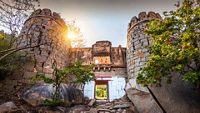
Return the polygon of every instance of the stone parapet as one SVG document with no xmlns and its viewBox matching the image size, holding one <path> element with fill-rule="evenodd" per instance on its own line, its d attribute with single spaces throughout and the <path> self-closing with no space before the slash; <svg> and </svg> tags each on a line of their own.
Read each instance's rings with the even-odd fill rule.
<svg viewBox="0 0 200 113">
<path fill-rule="evenodd" d="M 134 27 L 138 24 L 140 23 L 154 19 L 162 19 L 162 18 L 159 13 L 156 13 L 151 11 L 147 13 L 146 12 L 142 12 L 138 14 L 138 17 L 134 16 L 134 18 L 133 16 L 128 26 L 128 32 Z"/>
</svg>

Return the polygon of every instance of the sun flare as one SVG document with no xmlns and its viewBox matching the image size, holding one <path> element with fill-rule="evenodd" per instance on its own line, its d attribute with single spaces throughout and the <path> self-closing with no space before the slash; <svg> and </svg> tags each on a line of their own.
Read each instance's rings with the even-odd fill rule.
<svg viewBox="0 0 200 113">
<path fill-rule="evenodd" d="M 77 34 L 75 32 L 71 31 L 69 31 L 67 35 L 67 36 L 69 39 L 73 39 L 77 37 Z"/>
</svg>

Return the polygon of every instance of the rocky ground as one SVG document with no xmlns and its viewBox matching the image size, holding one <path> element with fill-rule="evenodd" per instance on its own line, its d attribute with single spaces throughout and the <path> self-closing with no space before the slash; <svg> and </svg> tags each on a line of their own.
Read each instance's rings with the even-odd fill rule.
<svg viewBox="0 0 200 113">
<path fill-rule="evenodd" d="M 86 101 L 85 104 L 72 106 L 70 107 L 66 107 L 58 106 L 53 108 L 45 106 L 41 106 L 33 107 L 29 105 L 25 102 L 22 100 L 14 101 L 7 102 L 0 105 L 0 113 L 136 113 L 135 107 L 134 106 L 126 96 L 123 97 L 115 100 L 111 102 L 101 101 L 96 101 L 95 99 Z"/>
<path fill-rule="evenodd" d="M 86 113 L 97 113 L 95 112 L 100 113 L 136 113 L 136 111 L 134 106 L 125 95 L 124 97 L 123 97 L 119 99 L 117 99 L 111 102 L 96 102 L 96 107 L 92 107 L 89 112 Z"/>
<path fill-rule="evenodd" d="M 0 88 L 0 113 L 136 113 L 135 107 L 129 99 L 125 96 L 119 99 L 113 100 L 112 102 L 100 101 L 85 99 L 85 101 L 81 104 L 72 105 L 71 107 L 65 107 L 61 106 L 55 107 L 54 108 L 40 105 L 37 106 L 33 106 L 29 101 L 25 101 L 22 97 L 23 96 L 22 94 L 32 87 L 34 86 L 24 87 L 29 85 L 20 83 L 16 85 L 14 89 L 6 87 L 7 85 L 3 85 L 1 86 L 6 86 Z M 75 98 L 78 98 L 76 95 Z M 15 86 L 11 86 L 9 87 L 13 87 Z M 37 98 L 41 98 L 43 97 L 39 97 Z M 7 83 L 7 81 L 4 82 Z M 36 94 L 36 93 L 37 92 L 33 93 Z M 13 90 L 8 90 L 11 89 Z"/>
</svg>

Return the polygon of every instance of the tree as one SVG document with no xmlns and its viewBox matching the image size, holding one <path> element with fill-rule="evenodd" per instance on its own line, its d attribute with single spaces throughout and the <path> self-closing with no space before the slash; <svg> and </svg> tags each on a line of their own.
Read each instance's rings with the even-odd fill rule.
<svg viewBox="0 0 200 113">
<path fill-rule="evenodd" d="M 150 54 L 149 59 L 138 75 L 137 79 L 137 83 L 145 85 L 156 84 L 160 84 L 162 79 L 167 79 L 169 82 L 173 76 L 173 72 L 179 73 L 184 81 L 188 81 L 198 87 L 200 86 L 200 9 L 199 4 L 193 1 L 189 0 L 184 0 L 181 5 L 177 10 L 168 12 L 164 12 L 164 16 L 165 16 L 164 20 L 153 20 L 150 24 L 148 30 L 145 32 L 152 38 L 153 42 L 149 47 L 147 47 Z"/>
<path fill-rule="evenodd" d="M 9 38 L 2 38 L 5 39 L 2 43 L 5 43 L 3 42 L 7 41 L 5 42 L 10 44 L 6 45 L 6 48 L 0 50 L 0 61 L 10 55 L 16 52 L 21 50 L 31 48 L 35 48 L 33 47 L 13 48 L 12 47 L 22 27 L 22 26 L 30 13 L 30 12 L 35 10 L 36 5 L 40 6 L 39 5 L 39 0 L 0 0 L 0 26 L 5 30 L 9 32 Z"/>
<path fill-rule="evenodd" d="M 76 25 L 76 21 L 71 21 L 73 22 L 68 22 L 67 27 L 68 25 L 68 38 L 69 38 L 71 42 L 71 46 L 74 48 L 78 48 L 86 46 L 85 45 L 85 38 L 84 40 L 83 36 L 82 32 L 81 32 L 79 27 Z"/>
<path fill-rule="evenodd" d="M 18 35 L 21 29 L 23 24 L 27 18 L 31 11 L 35 10 L 35 6 L 38 5 L 39 7 L 39 0 L 0 0 L 0 26 L 1 26 L 6 29 L 9 30 L 11 34 L 15 36 Z"/>
<path fill-rule="evenodd" d="M 69 66 L 64 68 L 65 69 L 58 69 L 57 66 L 56 62 L 53 63 L 52 68 L 54 69 L 53 76 L 52 78 L 45 77 L 45 73 L 39 73 L 34 77 L 31 78 L 32 81 L 35 82 L 42 80 L 47 83 L 53 83 L 54 88 L 55 86 L 55 91 L 52 95 L 52 100 L 47 100 L 43 103 L 48 106 L 55 106 L 63 104 L 63 101 L 62 101 L 60 96 L 61 92 L 61 83 L 65 83 L 73 87 L 75 83 L 76 84 L 83 84 L 83 86 L 88 82 L 92 80 L 94 80 L 94 75 L 92 71 L 93 65 L 85 66 L 81 65 L 81 63 L 80 61 L 76 61 L 75 63 Z"/>
<path fill-rule="evenodd" d="M 21 29 L 23 24 L 27 18 L 31 11 L 35 10 L 35 5 L 39 4 L 39 0 L 0 0 L 0 27 L 4 29 L 7 32 L 9 32 L 9 34 L 2 31 L 0 33 L 0 78 L 2 78 L 2 79 L 6 77 L 6 75 L 9 75 L 16 70 L 22 69 L 22 65 L 23 65 L 26 54 L 23 53 L 25 52 L 17 52 L 24 49 L 31 48 L 29 47 L 17 48 L 13 48 L 13 45 Z"/>
<path fill-rule="evenodd" d="M 22 26 L 27 18 L 28 18 L 28 15 L 30 15 L 30 12 L 34 11 L 37 4 L 39 7 L 39 0 L 0 0 L 0 27 L 4 29 L 5 31 L 9 32 L 10 36 L 12 36 L 12 38 L 10 40 L 10 48 L 15 41 L 21 30 Z"/>
<path fill-rule="evenodd" d="M 19 53 L 14 53 L 11 55 L 3 58 L 5 58 L 4 60 L 1 60 L 0 61 L 0 80 L 5 78 L 6 76 L 10 75 L 16 70 L 21 71 L 19 70 L 23 69 L 22 67 L 24 63 L 25 63 L 27 59 L 26 60 L 24 52 L 17 52 Z M 4 51 L 10 49 L 10 41 L 12 38 L 12 36 L 8 34 L 3 32 L 2 30 L 0 33 L 0 56 L 3 56 L 5 55 Z M 2 58 L 3 57 L 0 57 L 0 59 Z"/>
</svg>

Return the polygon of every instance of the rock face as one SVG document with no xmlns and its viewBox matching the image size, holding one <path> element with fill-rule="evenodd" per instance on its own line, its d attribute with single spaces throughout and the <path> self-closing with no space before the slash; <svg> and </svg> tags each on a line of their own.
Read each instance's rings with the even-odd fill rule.
<svg viewBox="0 0 200 113">
<path fill-rule="evenodd" d="M 163 86 L 159 87 L 150 87 L 150 88 L 159 101 L 166 111 L 168 113 L 177 113 L 175 112 L 182 113 L 200 113 L 200 103 L 199 105 L 200 99 L 200 94 L 192 85 L 188 83 L 183 81 L 179 74 L 173 74 L 172 83 L 170 84 L 168 84 L 164 81 L 162 81 L 161 85 Z"/>
<path fill-rule="evenodd" d="M 34 12 L 31 15 L 26 21 L 22 29 L 19 37 L 16 42 L 16 47 L 19 48 L 29 47 L 30 48 L 24 50 L 33 56 L 35 60 L 35 65 L 36 71 L 48 73 L 53 73 L 52 64 L 55 60 L 57 63 L 58 68 L 61 68 L 67 65 L 68 65 L 68 56 L 70 44 L 69 41 L 66 36 L 67 34 L 67 27 L 64 21 L 60 16 L 60 15 L 54 12 L 53 11 L 52 13 L 50 9 L 39 9 Z"/>
<path fill-rule="evenodd" d="M 139 113 L 163 113 L 159 106 L 157 104 L 152 97 L 151 94 L 143 91 L 138 90 L 133 88 L 129 88 L 127 91 L 127 95 L 129 98 L 134 104 L 136 108 Z"/>
<path fill-rule="evenodd" d="M 51 99 L 52 97 L 53 92 L 55 92 L 55 87 L 54 89 L 53 84 L 43 84 L 41 85 L 35 86 L 28 90 L 22 95 L 22 99 L 26 101 L 28 103 L 33 106 L 37 106 L 42 104 L 43 103 L 45 99 Z M 81 104 L 84 102 L 84 97 L 82 92 L 78 89 L 73 88 L 68 86 L 65 84 L 61 84 L 61 95 L 60 95 L 62 100 L 64 100 L 65 105 L 68 106 L 72 105 Z"/>
</svg>

